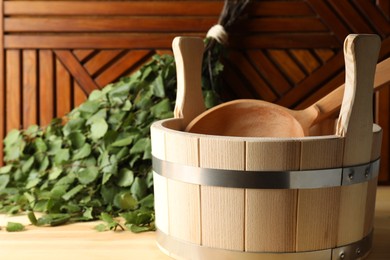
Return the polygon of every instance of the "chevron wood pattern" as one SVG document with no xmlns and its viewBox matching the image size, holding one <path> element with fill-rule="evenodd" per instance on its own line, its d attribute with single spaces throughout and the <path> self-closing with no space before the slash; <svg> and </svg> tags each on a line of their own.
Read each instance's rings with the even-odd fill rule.
<svg viewBox="0 0 390 260">
<path fill-rule="evenodd" d="M 24 128 L 33 123 L 45 125 L 54 117 L 62 116 L 84 101 L 90 92 L 135 71 L 155 54 L 171 53 L 171 40 L 178 35 L 191 35 L 203 37 L 211 26 L 216 23 L 223 5 L 223 0 L 192 0 L 178 1 L 160 0 L 118 1 L 96 0 L 85 1 L 73 0 L 36 0 L 30 1 L 0 0 L 1 55 L 0 62 L 0 97 L 3 101 L 0 110 L 0 139 L 12 128 Z M 229 55 L 224 59 L 225 69 L 222 92 L 225 99 L 246 98 L 255 98 L 273 102 L 292 108 L 305 108 L 344 82 L 344 63 L 342 49 L 343 39 L 350 33 L 376 33 L 383 38 L 380 60 L 390 57 L 390 5 L 388 0 L 254 0 L 246 13 L 232 29 L 229 41 Z M 390 142 L 390 117 L 389 90 L 385 89 L 375 94 L 375 118 L 384 130 L 380 181 L 390 183 L 389 164 Z"/>
</svg>

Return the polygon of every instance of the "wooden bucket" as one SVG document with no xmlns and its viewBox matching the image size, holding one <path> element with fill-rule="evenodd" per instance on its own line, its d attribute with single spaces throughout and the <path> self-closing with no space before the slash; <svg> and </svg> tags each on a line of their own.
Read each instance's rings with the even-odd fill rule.
<svg viewBox="0 0 390 260">
<path fill-rule="evenodd" d="M 157 236 L 157 242 L 162 251 L 177 259 L 317 259 L 363 259 L 371 250 L 375 201 L 382 132 L 380 127 L 372 123 L 370 95 L 362 93 L 355 97 L 346 134 L 335 134 L 297 138 L 235 137 L 198 134 L 182 131 L 189 119 L 179 118 L 169 119 L 156 122 L 151 127 Z M 345 95 L 338 124 L 338 130 L 343 123 L 346 97 Z"/>
<path fill-rule="evenodd" d="M 176 259 L 259 259 L 354 259 L 366 255 L 371 247 L 374 210 L 382 130 L 375 124 L 372 133 L 372 148 L 367 161 L 348 167 L 343 166 L 344 138 L 335 135 L 294 139 L 224 137 L 186 133 L 181 130 L 181 119 L 171 119 L 155 123 L 152 127 L 152 137 L 156 222 L 158 230 L 158 244 L 163 251 Z"/>
</svg>

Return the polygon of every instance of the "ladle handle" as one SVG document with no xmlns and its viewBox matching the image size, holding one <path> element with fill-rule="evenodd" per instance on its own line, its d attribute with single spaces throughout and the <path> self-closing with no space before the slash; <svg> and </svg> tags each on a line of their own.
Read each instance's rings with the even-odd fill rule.
<svg viewBox="0 0 390 260">
<path fill-rule="evenodd" d="M 183 128 L 195 117 L 205 111 L 204 99 L 203 98 L 201 86 L 201 74 L 204 45 L 202 38 L 192 37 L 176 37 L 173 41 L 172 46 L 176 65 L 177 83 L 177 90 L 176 103 L 174 111 L 174 118 L 183 118 Z"/>
<path fill-rule="evenodd" d="M 336 134 L 340 136 L 345 137 L 343 166 L 354 165 L 370 161 L 372 141 L 373 113 L 373 86 L 376 66 L 378 58 L 381 42 L 379 36 L 366 34 L 351 34 L 345 39 L 344 46 L 344 53 L 346 72 L 345 88 L 343 100 L 336 128 Z"/>
<path fill-rule="evenodd" d="M 314 120 L 309 124 L 313 125 L 317 123 L 322 121 L 332 115 L 340 109 L 342 103 L 344 90 L 345 88 L 345 84 L 343 84 L 337 88 L 324 97 L 322 98 L 306 109 L 309 110 L 314 111 L 314 113 L 319 113 L 313 116 Z M 374 91 L 378 91 L 383 88 L 387 86 L 390 81 L 390 58 L 387 59 L 377 64 L 373 89 Z"/>
</svg>

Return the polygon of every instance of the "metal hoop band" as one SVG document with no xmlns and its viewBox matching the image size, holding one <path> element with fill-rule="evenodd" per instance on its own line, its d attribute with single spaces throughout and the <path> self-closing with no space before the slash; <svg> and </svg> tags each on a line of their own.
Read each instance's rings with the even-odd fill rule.
<svg viewBox="0 0 390 260">
<path fill-rule="evenodd" d="M 250 171 L 230 170 L 203 168 L 179 164 L 166 161 L 153 157 L 153 170 L 158 174 L 167 178 L 187 183 L 209 186 L 215 186 L 239 188 L 260 189 L 302 189 L 332 187 L 350 185 L 368 181 L 378 176 L 379 170 L 379 159 L 366 164 L 340 168 L 297 171 Z"/>
<path fill-rule="evenodd" d="M 347 260 L 358 259 L 368 254 L 372 246 L 373 234 L 373 230 L 364 238 L 356 242 L 338 247 L 334 248 L 320 250 L 299 252 L 287 252 L 283 253 L 279 252 L 247 252 L 214 248 L 203 246 L 178 239 L 166 234 L 158 229 L 157 231 L 157 243 L 161 250 L 166 254 L 177 259 L 181 259 L 191 257 L 191 259 L 233 259 L 252 260 L 260 258 L 266 260 L 279 260 L 283 259 L 296 260 L 304 258 L 305 259 L 324 259 L 328 260 L 333 259 Z"/>
</svg>

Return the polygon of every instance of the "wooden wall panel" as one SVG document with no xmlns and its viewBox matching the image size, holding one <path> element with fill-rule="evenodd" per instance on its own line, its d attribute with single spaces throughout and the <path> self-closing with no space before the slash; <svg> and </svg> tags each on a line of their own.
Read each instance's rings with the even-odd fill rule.
<svg viewBox="0 0 390 260">
<path fill-rule="evenodd" d="M 136 70 L 156 53 L 171 53 L 171 43 L 174 36 L 189 35 L 204 37 L 208 29 L 217 22 L 223 4 L 223 0 L 201 0 L 169 1 L 165 0 L 141 1 L 96 1 L 52 0 L 38 1 L 1 0 L 1 46 L 3 58 L 0 62 L 0 98 L 5 101 L 0 110 L 4 116 L 0 120 L 0 139 L 8 131 L 14 128 L 26 127 L 31 123 L 47 124 L 53 116 L 62 116 L 84 101 L 90 92 Z M 230 55 L 224 60 L 223 97 L 227 99 L 244 98 L 255 98 L 273 102 L 292 108 L 305 108 L 344 82 L 344 64 L 342 46 L 345 36 L 350 33 L 378 33 L 383 39 L 380 61 L 390 56 L 390 5 L 387 0 L 347 0 L 343 1 L 307 0 L 254 0 L 248 10 L 248 14 L 233 27 L 229 40 Z M 384 126 L 384 140 L 380 181 L 390 183 L 389 164 L 389 154 L 390 140 L 387 128 L 389 122 L 388 93 L 383 89 L 376 99 L 376 121 Z"/>
</svg>

